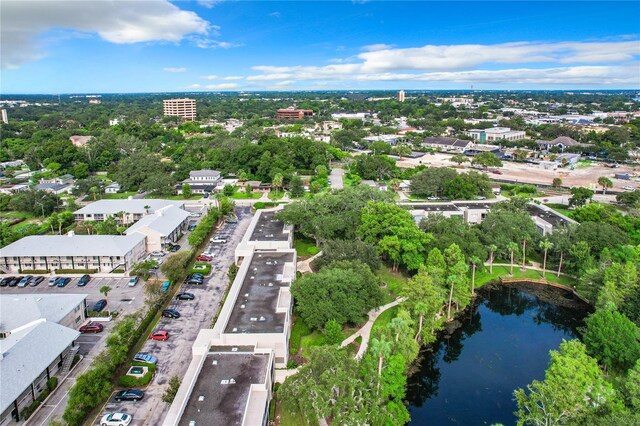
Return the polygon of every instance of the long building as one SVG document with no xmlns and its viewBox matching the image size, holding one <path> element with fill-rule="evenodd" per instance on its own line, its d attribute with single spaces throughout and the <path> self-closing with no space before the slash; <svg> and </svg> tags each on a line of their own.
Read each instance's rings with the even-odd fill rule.
<svg viewBox="0 0 640 426">
<path fill-rule="evenodd" d="M 96 201 L 74 212 L 74 217 L 76 221 L 102 221 L 106 220 L 110 217 L 114 217 L 121 225 L 126 225 L 138 221 L 144 217 L 168 206 L 175 206 L 184 210 L 184 202 L 176 200 L 148 199 L 130 199 L 100 200 Z"/>
<path fill-rule="evenodd" d="M 176 116 L 181 117 L 185 121 L 194 121 L 196 118 L 196 103 L 195 99 L 185 98 L 176 98 L 174 99 L 169 99 L 163 100 L 164 114 L 166 116 Z"/>
<path fill-rule="evenodd" d="M 167 426 L 211 424 L 229 424 L 241 426 L 267 425 L 269 402 L 271 398 L 274 367 L 284 368 L 287 364 L 293 302 L 289 288 L 296 275 L 296 252 L 293 248 L 291 228 L 273 217 L 277 209 L 258 210 L 236 251 L 236 259 L 240 267 L 213 328 L 201 330 L 192 348 L 192 360 L 163 424 Z"/>
<path fill-rule="evenodd" d="M 314 114 L 313 110 L 308 110 L 296 109 L 292 107 L 281 109 L 277 109 L 277 119 L 303 119 L 308 117 L 312 117 Z"/>
<path fill-rule="evenodd" d="M 31 403 L 47 388 L 47 381 L 58 373 L 62 375 L 66 373 L 77 350 L 75 342 L 80 333 L 75 329 L 85 321 L 86 294 L 61 294 L 57 295 L 41 294 L 0 295 L 0 424 L 5 425 L 13 421 L 17 422 L 22 420 L 20 412 Z"/>
</svg>

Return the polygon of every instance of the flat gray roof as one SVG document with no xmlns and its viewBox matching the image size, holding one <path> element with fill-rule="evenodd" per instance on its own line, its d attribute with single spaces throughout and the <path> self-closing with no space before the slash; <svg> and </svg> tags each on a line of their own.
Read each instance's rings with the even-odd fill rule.
<svg viewBox="0 0 640 426">
<path fill-rule="evenodd" d="M 546 211 L 539 207 L 531 204 L 527 207 L 529 212 L 532 216 L 536 216 L 551 224 L 554 227 L 565 225 L 571 222 L 566 220 L 559 215 L 555 212 L 550 209 Z"/>
<path fill-rule="evenodd" d="M 191 422 L 195 422 L 195 426 L 208 425 L 219 425 L 232 426 L 241 425 L 248 400 L 252 384 L 264 384 L 268 373 L 269 354 L 256 354 L 252 352 L 231 352 L 231 346 L 225 354 L 221 352 L 208 354 L 204 362 L 179 423 L 182 426 L 189 426 Z"/>
<path fill-rule="evenodd" d="M 150 199 L 117 199 L 113 200 L 98 200 L 74 212 L 74 214 L 105 214 L 114 215 L 120 212 L 135 214 L 147 214 L 147 210 L 144 206 L 149 206 L 148 212 L 151 213 L 166 206 L 173 205 L 183 209 L 184 201 L 174 200 Z"/>
<path fill-rule="evenodd" d="M 138 232 L 130 235 L 59 235 L 37 235 L 25 237 L 5 247 L 0 250 L 0 257 L 11 257 L 72 256 L 123 256 L 129 252 L 138 244 L 143 241 L 146 237 Z"/>
<path fill-rule="evenodd" d="M 286 225 L 282 221 L 274 219 L 275 214 L 276 212 L 261 211 L 258 221 L 250 237 L 249 241 L 287 241 L 289 237 L 289 233 L 284 231 Z"/>
<path fill-rule="evenodd" d="M 276 313 L 276 309 L 280 287 L 289 287 L 289 282 L 281 282 L 285 264 L 295 262 L 295 252 L 282 253 L 276 252 L 267 252 L 255 251 L 240 290 L 226 325 L 224 333 L 283 333 L 286 313 Z"/>
</svg>

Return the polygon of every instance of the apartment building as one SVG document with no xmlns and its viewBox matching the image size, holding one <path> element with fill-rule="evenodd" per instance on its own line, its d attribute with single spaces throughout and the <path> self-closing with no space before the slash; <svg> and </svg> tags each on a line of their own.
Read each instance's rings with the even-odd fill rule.
<svg viewBox="0 0 640 426">
<path fill-rule="evenodd" d="M 186 183 L 190 186 L 192 193 L 197 194 L 210 193 L 216 191 L 218 187 L 222 184 L 222 177 L 220 172 L 215 170 L 206 169 L 202 170 L 197 170 L 189 172 L 189 178 L 183 181 L 179 186 L 179 192 L 183 191 L 182 188 Z"/>
<path fill-rule="evenodd" d="M 194 121 L 196 118 L 196 103 L 195 99 L 183 98 L 170 99 L 163 100 L 164 114 L 166 116 L 176 116 L 181 117 L 185 121 Z"/>
<path fill-rule="evenodd" d="M 74 217 L 76 221 L 103 221 L 113 216 L 117 221 L 123 225 L 130 224 L 139 220 L 148 215 L 168 206 L 174 206 L 184 210 L 184 202 L 177 200 L 145 199 L 130 199 L 100 200 L 96 201 L 74 212 Z"/>
</svg>

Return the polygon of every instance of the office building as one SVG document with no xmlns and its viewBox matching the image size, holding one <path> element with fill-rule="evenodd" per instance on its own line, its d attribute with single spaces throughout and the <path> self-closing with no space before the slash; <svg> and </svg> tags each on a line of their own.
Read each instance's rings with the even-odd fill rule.
<svg viewBox="0 0 640 426">
<path fill-rule="evenodd" d="M 288 107 L 290 108 L 280 109 L 277 110 L 277 119 L 303 119 L 309 117 L 313 117 L 314 113 L 313 110 L 306 110 L 296 109 L 293 107 Z"/>
<path fill-rule="evenodd" d="M 464 133 L 471 137 L 474 141 L 479 143 L 498 142 L 502 140 L 511 141 L 516 141 L 526 139 L 526 132 L 522 131 L 512 130 L 510 128 L 502 127 L 493 127 L 495 128 L 481 129 L 472 129 Z"/>
<path fill-rule="evenodd" d="M 195 99 L 183 98 L 178 99 L 171 99 L 163 100 L 164 112 L 164 116 L 176 116 L 181 117 L 185 121 L 194 121 L 196 118 L 196 103 Z"/>
</svg>

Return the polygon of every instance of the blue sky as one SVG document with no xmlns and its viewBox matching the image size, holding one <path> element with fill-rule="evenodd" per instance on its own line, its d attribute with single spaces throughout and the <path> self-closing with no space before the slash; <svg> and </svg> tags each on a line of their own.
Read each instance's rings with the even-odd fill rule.
<svg viewBox="0 0 640 426">
<path fill-rule="evenodd" d="M 508 89 L 640 88 L 640 2 L 480 2 L 406 2 L 358 1 L 354 2 L 198 1 L 58 1 L 4 0 L 0 3 L 2 40 L 0 93 L 157 92 L 243 90 L 392 89 L 449 89 L 453 88 Z"/>
</svg>

